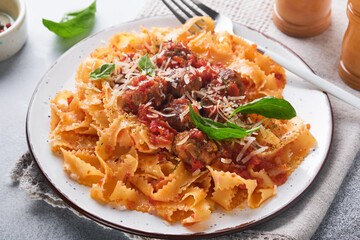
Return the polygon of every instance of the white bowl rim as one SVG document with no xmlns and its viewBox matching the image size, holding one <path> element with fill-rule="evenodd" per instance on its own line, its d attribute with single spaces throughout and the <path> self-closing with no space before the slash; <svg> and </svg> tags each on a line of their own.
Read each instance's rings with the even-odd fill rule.
<svg viewBox="0 0 360 240">
<path fill-rule="evenodd" d="M 19 10 L 19 14 L 17 18 L 16 18 L 14 22 L 11 26 L 10 28 L 6 29 L 7 30 L 1 33 L 0 34 L 0 38 L 9 35 L 19 27 L 23 24 L 25 18 L 26 8 L 25 0 L 14 0 L 12 1 L 16 2 Z"/>
</svg>

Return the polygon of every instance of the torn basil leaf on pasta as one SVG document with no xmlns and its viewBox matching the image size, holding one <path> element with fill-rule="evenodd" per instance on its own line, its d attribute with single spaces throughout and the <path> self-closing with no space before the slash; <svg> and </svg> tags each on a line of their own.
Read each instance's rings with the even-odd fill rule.
<svg viewBox="0 0 360 240">
<path fill-rule="evenodd" d="M 149 54 L 145 54 L 145 55 L 139 58 L 138 63 L 139 68 L 142 72 L 144 74 L 150 76 L 154 76 L 155 74 L 155 69 L 148 55 Z"/>
<path fill-rule="evenodd" d="M 237 113 L 257 114 L 265 117 L 283 120 L 287 120 L 292 118 L 296 116 L 296 112 L 292 105 L 287 101 L 285 99 L 272 97 L 271 95 L 267 97 L 260 98 L 248 103 L 243 105 L 234 110 L 234 111 L 230 116 L 230 118 Z"/>
<path fill-rule="evenodd" d="M 91 80 L 105 79 L 106 78 L 110 76 L 113 72 L 115 68 L 115 64 L 113 63 L 104 63 L 99 67 L 91 72 L 90 72 L 89 76 Z"/>
<path fill-rule="evenodd" d="M 189 108 L 190 116 L 193 122 L 199 129 L 200 130 L 207 134 L 210 138 L 218 140 L 220 140 L 238 138 L 242 138 L 253 133 L 255 131 L 259 129 L 260 127 L 255 128 L 250 130 L 242 128 L 233 123 L 227 122 L 225 124 L 211 120 L 211 119 L 203 117 L 196 113 L 193 108 L 191 104 L 189 102 Z"/>
</svg>

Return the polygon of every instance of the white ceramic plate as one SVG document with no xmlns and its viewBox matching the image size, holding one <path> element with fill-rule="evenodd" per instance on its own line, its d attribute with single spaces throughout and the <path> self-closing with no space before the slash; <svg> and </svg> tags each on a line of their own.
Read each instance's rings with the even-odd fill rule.
<svg viewBox="0 0 360 240">
<path fill-rule="evenodd" d="M 27 118 L 27 137 L 30 150 L 39 167 L 49 183 L 61 198 L 77 211 L 94 220 L 107 226 L 127 232 L 147 236 L 162 238 L 176 237 L 181 238 L 195 238 L 201 236 L 215 236 L 243 229 L 268 219 L 283 210 L 301 196 L 312 183 L 321 169 L 326 159 L 332 138 L 332 132 L 333 124 L 331 106 L 327 95 L 315 89 L 301 79 L 288 72 L 287 76 L 288 82 L 283 95 L 295 108 L 299 116 L 303 118 L 306 122 L 311 124 L 311 131 L 318 143 L 315 151 L 311 152 L 308 156 L 289 178 L 287 182 L 278 188 L 278 194 L 263 204 L 260 208 L 252 210 L 248 209 L 227 212 L 220 209 L 211 214 L 211 219 L 194 225 L 190 227 L 184 227 L 180 224 L 168 224 L 163 220 L 156 216 L 141 212 L 116 210 L 106 205 L 101 204 L 90 197 L 89 188 L 78 184 L 70 179 L 63 170 L 63 160 L 51 153 L 48 137 L 49 133 L 50 111 L 49 101 L 61 90 L 74 88 L 74 77 L 81 60 L 89 56 L 92 51 L 102 45 L 107 44 L 108 39 L 116 33 L 122 31 L 139 31 L 140 24 L 146 27 L 158 26 L 163 27 L 174 27 L 180 24 L 173 16 L 142 19 L 118 25 L 105 30 L 89 37 L 76 45 L 61 56 L 48 71 L 37 86 L 29 106 Z M 255 31 L 241 25 L 235 24 L 235 31 L 248 39 L 283 55 L 303 68 L 308 69 L 307 65 L 291 51 L 279 43 Z"/>
</svg>

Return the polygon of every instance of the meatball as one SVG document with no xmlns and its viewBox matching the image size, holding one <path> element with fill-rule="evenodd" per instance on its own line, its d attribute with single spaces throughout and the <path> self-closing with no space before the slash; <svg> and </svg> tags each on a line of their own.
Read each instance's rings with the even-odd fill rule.
<svg viewBox="0 0 360 240">
<path fill-rule="evenodd" d="M 174 42 L 170 41 L 165 43 L 164 43 L 162 47 L 162 53 L 157 59 L 157 63 L 158 67 L 161 67 L 167 65 L 168 68 L 182 68 L 188 66 L 189 66 L 194 63 L 196 58 L 191 52 L 183 43 L 179 42 Z"/>
<path fill-rule="evenodd" d="M 184 163 L 190 165 L 192 170 L 196 170 L 196 168 L 200 168 L 205 165 L 209 165 L 217 156 L 218 147 L 213 140 L 209 140 L 205 133 L 197 129 L 193 129 L 191 130 L 182 132 L 176 135 L 173 145 L 173 153 L 179 157 Z"/>
<path fill-rule="evenodd" d="M 164 56 L 173 58 L 175 56 L 182 57 L 180 58 L 187 59 L 188 54 L 190 54 L 191 53 L 189 48 L 185 46 L 182 42 L 176 42 L 171 41 L 164 43 L 163 48 L 164 52 Z"/>
<path fill-rule="evenodd" d="M 137 114 L 139 105 L 146 103 L 150 101 L 152 106 L 157 107 L 161 106 L 166 99 L 167 85 L 166 81 L 158 77 L 153 78 L 149 78 L 143 75 L 133 81 L 131 86 L 127 89 L 121 97 L 122 106 L 125 112 L 131 112 Z"/>
<path fill-rule="evenodd" d="M 227 87 L 227 91 L 230 96 L 239 96 L 242 92 L 242 81 L 240 76 L 236 71 L 229 69 L 225 69 L 221 71 L 220 70 L 219 75 L 220 77 L 224 83 Z"/>
<path fill-rule="evenodd" d="M 173 81 L 169 86 L 169 91 L 174 97 L 178 98 L 182 96 L 187 92 L 196 91 L 200 90 L 203 84 L 202 79 L 199 75 L 197 71 L 198 70 L 189 71 L 185 69 L 174 69 L 169 73 L 168 77 L 172 79 L 173 79 Z"/>
<path fill-rule="evenodd" d="M 174 116 L 168 117 L 166 119 L 170 126 L 178 131 L 183 131 L 195 128 L 195 124 L 192 121 L 189 113 L 182 115 L 188 108 L 189 101 L 187 98 L 183 97 L 178 99 L 174 99 L 168 103 L 165 107 L 163 111 L 166 114 L 175 114 Z"/>
<path fill-rule="evenodd" d="M 162 50 L 157 59 L 157 64 L 159 68 L 164 67 L 173 69 L 176 68 L 183 68 L 191 66 L 197 68 L 208 65 L 208 62 L 204 59 L 196 57 L 192 51 L 186 46 L 181 42 L 176 42 L 171 41 L 163 43 Z"/>
</svg>

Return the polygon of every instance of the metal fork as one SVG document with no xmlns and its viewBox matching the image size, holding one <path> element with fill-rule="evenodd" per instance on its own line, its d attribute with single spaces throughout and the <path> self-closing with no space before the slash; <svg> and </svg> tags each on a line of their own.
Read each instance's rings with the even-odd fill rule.
<svg viewBox="0 0 360 240">
<path fill-rule="evenodd" d="M 294 63 L 274 52 L 269 49 L 266 49 L 258 45 L 257 46 L 258 51 L 268 56 L 277 63 L 296 75 L 318 87 L 322 90 L 355 107 L 360 109 L 360 99 L 357 97 L 339 87 L 320 77 L 316 75 L 309 69 L 300 68 Z M 226 31 L 234 35 L 233 24 L 231 19 L 215 11 L 197 0 L 191 0 L 195 5 L 215 21 L 215 32 Z M 177 6 L 180 11 L 189 18 L 196 16 L 202 16 L 204 15 L 186 1 L 184 0 L 180 0 L 183 4 L 182 6 L 178 1 L 174 0 L 170 0 L 173 4 Z M 182 24 L 186 23 L 186 19 L 173 8 L 166 0 L 161 0 Z M 201 31 L 201 28 L 198 24 L 196 27 Z M 192 13 L 188 13 L 190 9 Z M 253 42 L 246 40 L 252 44 Z M 184 9 L 187 8 L 188 10 Z"/>
</svg>

